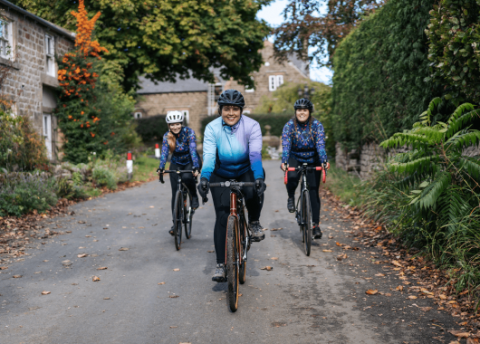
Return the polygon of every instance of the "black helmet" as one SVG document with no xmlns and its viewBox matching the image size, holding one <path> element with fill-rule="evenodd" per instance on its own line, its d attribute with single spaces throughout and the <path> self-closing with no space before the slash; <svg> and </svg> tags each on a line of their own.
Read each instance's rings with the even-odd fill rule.
<svg viewBox="0 0 480 344">
<path fill-rule="evenodd" d="M 217 102 L 219 107 L 221 108 L 226 105 L 230 105 L 237 106 L 243 109 L 245 105 L 245 101 L 243 95 L 238 91 L 233 89 L 229 89 L 221 93 Z"/>
<path fill-rule="evenodd" d="M 295 110 L 300 109 L 308 109 L 311 113 L 313 110 L 313 105 L 310 100 L 306 99 L 307 98 L 303 98 L 298 100 L 297 100 L 294 105 L 294 108 Z"/>
</svg>

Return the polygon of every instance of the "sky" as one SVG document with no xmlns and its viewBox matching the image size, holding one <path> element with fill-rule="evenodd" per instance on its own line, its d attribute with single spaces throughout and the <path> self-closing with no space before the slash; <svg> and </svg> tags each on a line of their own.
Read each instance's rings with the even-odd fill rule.
<svg viewBox="0 0 480 344">
<path fill-rule="evenodd" d="M 283 21 L 283 17 L 282 13 L 288 2 L 288 0 L 276 0 L 268 6 L 263 8 L 257 15 L 258 18 L 263 19 L 269 23 L 273 27 L 278 27 Z M 331 79 L 333 74 L 331 70 L 325 67 L 320 67 L 313 61 L 310 67 L 310 76 L 312 80 L 319 81 L 327 84 L 331 84 Z M 270 35 L 269 40 L 273 42 L 273 37 Z"/>
</svg>

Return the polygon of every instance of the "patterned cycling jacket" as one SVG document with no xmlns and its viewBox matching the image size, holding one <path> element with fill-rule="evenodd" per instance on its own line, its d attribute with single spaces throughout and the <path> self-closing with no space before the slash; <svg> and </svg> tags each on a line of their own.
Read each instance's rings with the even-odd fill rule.
<svg viewBox="0 0 480 344">
<path fill-rule="evenodd" d="M 195 132 L 191 128 L 187 127 L 183 127 L 179 133 L 176 138 L 176 147 L 173 153 L 171 158 L 171 162 L 180 165 L 186 165 L 192 163 L 194 168 L 199 168 L 199 158 L 197 152 L 196 139 Z M 159 169 L 164 169 L 166 164 L 169 153 L 168 136 L 168 132 L 164 134 L 163 139 Z"/>
<path fill-rule="evenodd" d="M 226 125 L 221 117 L 218 118 L 208 124 L 205 130 L 203 148 L 203 165 L 201 177 L 209 180 L 213 171 L 220 176 L 226 178 L 235 178 L 241 176 L 250 169 L 253 171 L 255 179 L 264 179 L 264 175 L 261 157 L 262 143 L 262 136 L 260 126 L 258 122 L 244 115 L 242 115 L 238 123 L 233 126 Z"/>
<path fill-rule="evenodd" d="M 282 135 L 282 144 L 283 148 L 282 159 L 282 163 L 288 163 L 291 154 L 299 163 L 313 163 L 319 160 L 321 163 L 329 161 L 325 150 L 325 136 L 323 126 L 317 119 L 313 119 L 310 130 L 308 126 L 308 121 L 302 124 L 297 121 L 297 133 L 295 129 L 294 121 L 292 118 L 284 127 Z"/>
</svg>

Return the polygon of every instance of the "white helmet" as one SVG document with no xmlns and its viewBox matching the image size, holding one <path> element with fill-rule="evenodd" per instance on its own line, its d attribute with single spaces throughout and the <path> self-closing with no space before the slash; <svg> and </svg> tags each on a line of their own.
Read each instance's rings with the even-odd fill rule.
<svg viewBox="0 0 480 344">
<path fill-rule="evenodd" d="M 168 124 L 175 123 L 183 122 L 184 120 L 184 114 L 179 111 L 172 111 L 166 114 L 166 121 Z"/>
</svg>

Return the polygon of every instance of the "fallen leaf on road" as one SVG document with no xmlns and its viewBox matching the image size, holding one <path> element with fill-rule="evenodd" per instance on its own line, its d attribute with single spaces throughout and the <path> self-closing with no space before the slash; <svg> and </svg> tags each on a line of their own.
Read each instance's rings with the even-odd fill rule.
<svg viewBox="0 0 480 344">
<path fill-rule="evenodd" d="M 271 231 L 279 231 L 283 229 L 284 228 L 272 228 Z"/>
<path fill-rule="evenodd" d="M 166 282 L 162 282 L 158 283 L 158 285 L 164 285 L 165 283 Z"/>
<path fill-rule="evenodd" d="M 378 290 L 376 289 L 374 290 L 370 289 L 365 292 L 365 293 L 369 295 L 374 295 L 378 293 Z"/>
<path fill-rule="evenodd" d="M 433 308 L 431 307 L 421 307 L 421 310 L 425 312 L 429 311 Z"/>
<path fill-rule="evenodd" d="M 384 295 L 388 297 L 392 296 L 392 294 L 390 293 L 385 293 Z"/>
<path fill-rule="evenodd" d="M 267 228 L 263 228 L 262 231 L 267 231 L 269 229 Z"/>
<path fill-rule="evenodd" d="M 121 251 L 128 251 L 129 249 L 130 248 L 122 247 L 118 250 Z"/>
<path fill-rule="evenodd" d="M 279 212 L 279 210 L 275 210 L 275 212 Z"/>
<path fill-rule="evenodd" d="M 274 327 L 283 327 L 288 325 L 285 323 L 277 322 L 273 322 L 271 325 Z"/>
<path fill-rule="evenodd" d="M 392 264 L 399 267 L 403 267 L 403 265 L 397 261 L 395 259 L 394 261 L 393 259 Z"/>
<path fill-rule="evenodd" d="M 79 258 L 83 258 L 88 256 L 89 255 L 84 253 L 82 254 L 78 254 L 77 257 Z"/>
<path fill-rule="evenodd" d="M 97 270 L 105 270 L 109 268 L 107 267 L 101 267 L 97 268 Z"/>
<path fill-rule="evenodd" d="M 475 344 L 479 343 L 479 339 L 475 338 L 476 339 L 468 338 L 467 339 L 466 344 Z"/>
<path fill-rule="evenodd" d="M 51 293 L 50 291 L 42 291 L 41 294 L 43 295 L 47 295 Z"/>
<path fill-rule="evenodd" d="M 308 267 L 315 267 L 317 265 L 305 265 Z"/>
<path fill-rule="evenodd" d="M 259 269 L 261 270 L 265 270 L 270 271 L 274 268 L 270 266 L 266 266 L 262 268 Z"/>
<path fill-rule="evenodd" d="M 381 273 L 379 273 L 374 275 L 377 277 L 384 277 L 385 275 Z"/>
<path fill-rule="evenodd" d="M 14 275 L 11 277 L 16 278 L 21 278 L 24 276 L 20 275 Z"/>
<path fill-rule="evenodd" d="M 277 260 L 280 258 L 276 257 L 272 257 L 271 260 Z"/>
<path fill-rule="evenodd" d="M 440 299 L 445 300 L 447 299 L 447 296 L 443 294 L 440 294 L 439 297 Z"/>
<path fill-rule="evenodd" d="M 150 208 L 154 208 L 154 206 L 150 206 Z"/>
<path fill-rule="evenodd" d="M 337 256 L 337 260 L 342 261 L 340 260 L 346 259 L 348 258 L 347 254 L 345 254 Z"/>
<path fill-rule="evenodd" d="M 239 294 L 239 297 L 243 296 L 243 294 Z"/>
<path fill-rule="evenodd" d="M 176 272 L 180 271 L 180 269 L 178 268 L 175 269 L 172 270 Z"/>
<path fill-rule="evenodd" d="M 341 247 L 342 246 L 344 245 L 338 242 L 336 242 L 336 245 Z"/>
<path fill-rule="evenodd" d="M 180 296 L 178 295 L 170 295 L 169 298 L 177 298 Z"/>
<path fill-rule="evenodd" d="M 188 342 L 189 343 L 185 342 L 182 342 L 178 344 L 192 344 Z"/>
<path fill-rule="evenodd" d="M 276 237 L 277 236 L 273 234 L 269 235 L 272 237 Z"/>
<path fill-rule="evenodd" d="M 466 338 L 470 337 L 470 333 L 468 332 L 463 331 L 459 330 L 450 330 L 449 332 L 453 335 L 459 338 Z"/>
<path fill-rule="evenodd" d="M 210 250 L 206 252 L 210 253 L 214 253 L 216 251 L 212 250 Z"/>
<path fill-rule="evenodd" d="M 5 270 L 9 268 L 6 266 L 2 266 L 1 265 L 0 270 Z"/>
<path fill-rule="evenodd" d="M 101 280 L 100 279 L 98 276 L 93 276 L 92 279 L 93 282 L 97 282 Z"/>
<path fill-rule="evenodd" d="M 77 249 L 85 249 L 85 247 L 80 247 Z"/>
<path fill-rule="evenodd" d="M 326 253 L 332 252 L 332 250 L 324 249 L 323 252 L 328 252 Z"/>
<path fill-rule="evenodd" d="M 87 222 L 83 221 L 78 221 L 78 224 L 84 224 Z"/>
<path fill-rule="evenodd" d="M 170 326 L 171 329 L 176 328 L 178 327 L 176 326 Z"/>
<path fill-rule="evenodd" d="M 417 299 L 417 296 L 414 296 L 412 295 L 407 297 L 412 300 Z"/>
</svg>

